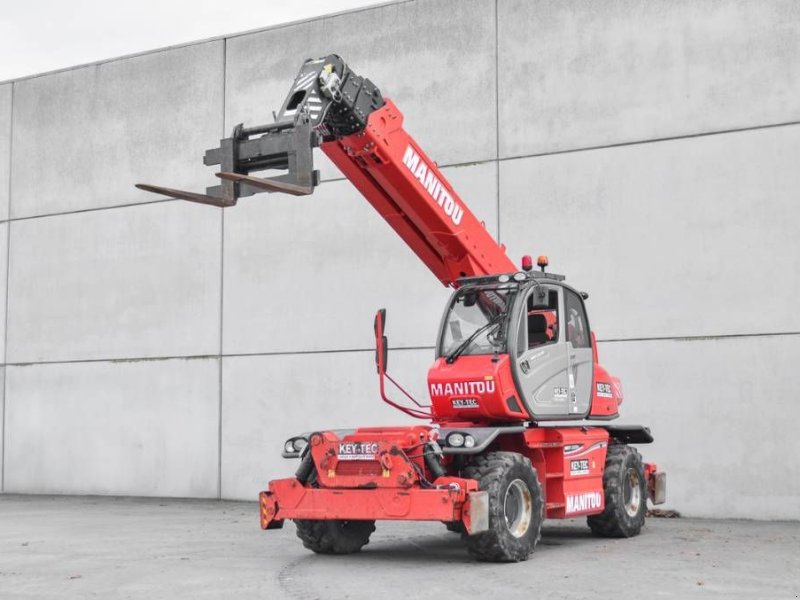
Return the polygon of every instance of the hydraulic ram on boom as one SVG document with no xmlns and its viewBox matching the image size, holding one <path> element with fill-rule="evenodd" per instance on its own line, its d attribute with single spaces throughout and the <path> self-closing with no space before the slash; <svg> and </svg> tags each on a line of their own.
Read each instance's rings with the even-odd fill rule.
<svg viewBox="0 0 800 600">
<path fill-rule="evenodd" d="M 220 185 L 208 187 L 205 194 L 147 185 L 137 187 L 177 198 L 223 207 L 235 205 L 238 198 L 268 191 L 307 196 L 319 183 L 319 172 L 313 169 L 313 148 L 320 148 L 445 286 L 455 287 L 439 328 L 434 361 L 428 372 L 429 405 L 416 401 L 386 373 L 385 310 L 378 310 L 374 324 L 381 399 L 425 424 L 313 431 L 288 438 L 281 455 L 301 461 L 294 477 L 272 480 L 259 495 L 261 528 L 275 529 L 292 519 L 305 546 L 318 553 L 351 553 L 366 545 L 378 519 L 443 521 L 450 531 L 460 532 L 470 554 L 483 561 L 525 561 L 539 541 L 544 518 L 586 517 L 593 534 L 609 537 L 637 536 L 644 523 L 648 500 L 664 502 L 666 480 L 655 464 L 645 463 L 633 445 L 653 442 L 648 427 L 611 424 L 623 399 L 621 383 L 601 366 L 584 302 L 588 295 L 566 284 L 564 276 L 546 272 L 547 257 L 539 257 L 540 272 L 533 271 L 530 257 L 524 257 L 519 271 L 450 185 L 438 167 L 404 130 L 402 113 L 368 80 L 357 75 L 336 55 L 305 61 L 273 123 L 249 128 L 239 125 L 203 158 L 206 165 L 219 165 Z M 384 379 L 393 382 L 414 405 L 401 405 L 385 395 Z M 277 411 L 284 398 L 273 396 Z M 254 174 L 273 170 L 271 178 Z"/>
<path fill-rule="evenodd" d="M 403 116 L 391 100 L 383 97 L 379 89 L 369 80 L 356 75 L 338 55 L 331 55 L 323 59 L 306 61 L 298 74 L 274 124 L 247 129 L 240 125 L 235 128 L 231 137 L 221 141 L 220 147 L 206 152 L 205 164 L 221 164 L 222 185 L 208 188 L 206 195 L 141 184 L 136 187 L 178 198 L 224 207 L 234 205 L 239 197 L 261 192 L 283 192 L 298 195 L 310 194 L 319 182 L 319 172 L 313 170 L 312 147 L 320 144 L 323 151 L 445 286 L 456 286 L 459 278 L 513 271 L 515 267 L 504 251 L 460 198 L 435 163 L 429 159 L 403 127 Z M 268 169 L 288 170 L 287 174 L 269 178 L 254 177 L 250 173 Z"/>
</svg>

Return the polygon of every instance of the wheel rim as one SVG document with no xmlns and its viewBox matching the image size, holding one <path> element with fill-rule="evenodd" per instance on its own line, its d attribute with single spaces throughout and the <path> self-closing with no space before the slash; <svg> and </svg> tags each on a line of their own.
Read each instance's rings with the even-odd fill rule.
<svg viewBox="0 0 800 600">
<path fill-rule="evenodd" d="M 523 536 L 528 531 L 531 521 L 532 513 L 533 509 L 531 492 L 525 482 L 520 479 L 514 479 L 506 490 L 504 502 L 504 516 L 507 527 L 512 536 L 518 538 Z"/>
<path fill-rule="evenodd" d="M 624 507 L 628 516 L 633 517 L 637 516 L 641 506 L 642 496 L 639 476 L 637 472 L 634 468 L 628 468 L 626 475 L 626 485 L 624 487 Z"/>
</svg>

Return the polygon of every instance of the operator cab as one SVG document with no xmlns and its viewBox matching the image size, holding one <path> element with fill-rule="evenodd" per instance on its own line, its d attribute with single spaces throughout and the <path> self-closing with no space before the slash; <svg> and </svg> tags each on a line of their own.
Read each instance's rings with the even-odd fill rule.
<svg viewBox="0 0 800 600">
<path fill-rule="evenodd" d="M 560 281 L 542 280 L 527 286 L 520 296 L 518 313 L 512 316 L 510 336 L 513 340 L 511 356 L 512 373 L 520 393 L 537 420 L 569 417 L 586 417 L 591 406 L 593 367 L 593 354 L 589 327 L 583 300 L 578 292 Z"/>
<path fill-rule="evenodd" d="M 453 295 L 442 320 L 437 348 L 437 361 L 429 373 L 432 402 L 438 415 L 473 421 L 547 420 L 585 418 L 589 413 L 592 402 L 593 368 L 594 364 L 591 333 L 581 294 L 563 282 L 565 277 L 543 272 L 522 272 L 513 274 L 459 280 L 460 287 Z M 475 386 L 468 385 L 479 373 L 486 373 L 482 378 L 492 382 L 493 395 L 473 393 Z M 449 388 L 454 391 L 449 396 L 445 393 Z"/>
</svg>

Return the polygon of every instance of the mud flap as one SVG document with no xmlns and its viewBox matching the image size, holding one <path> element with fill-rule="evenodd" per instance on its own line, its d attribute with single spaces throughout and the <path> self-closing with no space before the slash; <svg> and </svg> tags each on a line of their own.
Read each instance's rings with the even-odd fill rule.
<svg viewBox="0 0 800 600">
<path fill-rule="evenodd" d="M 666 503 L 666 473 L 655 471 L 656 472 L 651 472 L 648 478 L 648 494 L 651 501 L 654 505 Z"/>
<path fill-rule="evenodd" d="M 465 529 L 469 536 L 489 530 L 489 493 L 486 491 L 474 491 L 467 494 L 467 499 L 462 508 L 462 520 Z"/>
</svg>

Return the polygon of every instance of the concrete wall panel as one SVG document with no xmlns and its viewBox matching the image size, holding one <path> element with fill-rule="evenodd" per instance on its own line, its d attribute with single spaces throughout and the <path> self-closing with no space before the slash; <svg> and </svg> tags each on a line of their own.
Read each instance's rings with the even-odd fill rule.
<svg viewBox="0 0 800 600">
<path fill-rule="evenodd" d="M 0 493 L 4 492 L 5 446 L 5 411 L 6 407 L 5 400 L 5 366 L 0 367 Z"/>
<path fill-rule="evenodd" d="M 405 126 L 431 158 L 443 165 L 496 158 L 495 28 L 493 0 L 420 0 L 415 2 L 401 3 L 311 21 L 232 38 L 227 42 L 226 97 L 226 131 L 241 121 L 251 125 L 272 122 L 271 111 L 279 109 L 303 60 L 338 53 L 359 74 L 370 79 L 395 102 L 405 116 Z M 323 178 L 341 177 L 337 169 L 319 154 Z"/>
<path fill-rule="evenodd" d="M 137 182 L 155 183 L 172 187 L 202 190 L 205 184 L 215 184 L 216 179 L 202 163 L 203 150 L 216 145 L 222 133 L 223 87 L 223 42 L 218 41 L 162 51 L 16 82 L 16 105 L 14 113 L 13 218 L 150 201 L 157 197 L 132 187 Z"/>
<path fill-rule="evenodd" d="M 253 499 L 270 478 L 291 474 L 296 465 L 278 456 L 285 437 L 307 429 L 408 422 L 407 418 L 380 403 L 373 363 L 372 316 L 378 307 L 388 308 L 391 372 L 423 399 L 439 321 L 448 293 L 349 183 L 319 154 L 325 184 L 310 198 L 258 195 L 227 211 L 155 198 L 131 187 L 138 181 L 199 190 L 217 181 L 201 156 L 237 123 L 268 123 L 304 58 L 338 51 L 357 72 L 373 79 L 406 115 L 406 128 L 444 169 L 468 205 L 508 247 L 509 256 L 549 253 L 553 270 L 592 294 L 588 304 L 603 363 L 626 384 L 622 421 L 652 425 L 657 442 L 642 451 L 669 473 L 669 506 L 691 516 L 800 518 L 791 459 L 800 450 L 789 426 L 799 419 L 793 398 L 800 354 L 800 321 L 792 301 L 800 292 L 796 197 L 800 184 L 800 103 L 800 5 L 789 0 L 760 3 L 751 0 L 593 3 L 586 0 L 413 0 L 21 80 L 10 84 L 0 85 L 0 340 L 6 339 L 5 396 L 5 491 L 199 496 Z"/>
<path fill-rule="evenodd" d="M 225 213 L 224 353 L 245 353 L 370 348 L 374 343 L 372 320 L 375 310 L 384 306 L 388 312 L 388 334 L 393 346 L 433 346 L 437 327 L 449 293 L 347 180 L 323 183 L 311 198 L 268 197 L 248 201 Z M 486 220 L 490 232 L 496 231 L 496 165 L 488 164 L 448 168 L 443 171 L 477 216 Z"/>
<path fill-rule="evenodd" d="M 550 1 L 500 0 L 498 13 L 500 157 L 507 157 L 657 138 L 800 120 L 800 11 L 800 5 L 792 0 L 779 0 L 766 3 L 740 0 L 722 3 L 710 1 L 650 2 L 627 0 L 599 4 L 590 0 Z"/>
<path fill-rule="evenodd" d="M 501 214 L 500 235 L 512 255 L 549 253 L 552 271 L 567 273 L 568 281 L 590 292 L 590 318 L 601 339 L 800 331 L 800 315 L 793 309 L 795 297 L 800 293 L 800 241 L 797 236 L 797 192 L 800 182 L 796 159 L 800 151 L 800 125 L 502 162 L 500 169 Z"/>
<path fill-rule="evenodd" d="M 218 477 L 218 413 L 219 407 L 218 360 L 171 360 L 142 362 L 57 364 L 7 368 L 5 492 L 17 493 L 63 493 L 167 496 L 216 497 Z"/>
<path fill-rule="evenodd" d="M 800 406 L 796 397 L 800 376 L 796 365 L 800 350 L 800 335 L 789 335 L 682 341 L 623 342 L 600 344 L 600 361 L 622 379 L 625 391 L 621 422 L 650 425 L 656 441 L 653 445 L 639 447 L 646 458 L 668 472 L 668 506 L 679 509 L 685 516 L 770 519 L 800 519 L 800 483 L 794 461 L 800 449 L 800 440 L 796 434 L 796 425 L 800 419 Z"/>
<path fill-rule="evenodd" d="M 298 463 L 280 457 L 283 442 L 293 435 L 313 430 L 403 424 L 415 421 L 380 400 L 373 352 L 338 352 L 332 353 L 223 358 L 222 474 L 222 498 L 253 500 L 270 479 L 292 476 Z M 421 402 L 427 403 L 426 376 L 433 359 L 433 350 L 390 351 L 389 372 Z M 398 393 L 388 390 L 390 397 L 402 400 Z"/>
<path fill-rule="evenodd" d="M 8 362 L 23 362 L 203 355 L 219 353 L 220 309 L 221 216 L 219 209 L 175 201 L 147 205 L 42 218 L 14 222 L 11 243 L 9 316 L 8 323 Z"/>
<path fill-rule="evenodd" d="M 6 338 L 6 334 L 7 291 L 8 239 L 10 223 L 0 223 L 0 356 L 5 357 Z"/>
<path fill-rule="evenodd" d="M 11 138 L 12 96 L 13 84 L 0 85 L 0 220 L 8 219 L 9 207 L 9 188 L 10 166 Z"/>
</svg>

